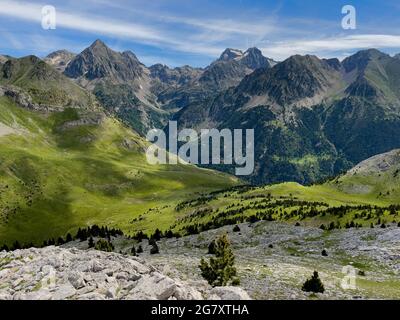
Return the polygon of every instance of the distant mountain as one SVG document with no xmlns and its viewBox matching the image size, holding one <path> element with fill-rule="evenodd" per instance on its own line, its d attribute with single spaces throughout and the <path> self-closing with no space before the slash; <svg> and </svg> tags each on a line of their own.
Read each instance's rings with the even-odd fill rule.
<svg viewBox="0 0 400 320">
<path fill-rule="evenodd" d="M 183 107 L 189 102 L 185 100 L 185 94 L 188 89 L 184 88 L 191 88 L 199 78 L 203 74 L 204 70 L 199 68 L 193 68 L 189 66 L 178 67 L 172 69 L 165 65 L 157 64 L 149 68 L 152 81 L 151 89 L 154 95 L 156 95 L 158 103 L 163 106 L 164 109 L 171 109 Z M 170 103 L 170 100 L 175 101 L 182 100 L 174 104 L 175 103 Z"/>
<path fill-rule="evenodd" d="M 278 63 L 271 59 L 267 58 L 263 56 L 261 50 L 255 47 L 247 49 L 249 50 L 243 52 L 240 50 L 227 48 L 221 55 L 218 61 L 236 61 L 250 69 L 254 70 L 260 68 L 268 67 L 272 67 Z"/>
<path fill-rule="evenodd" d="M 8 60 L 10 59 L 6 56 L 0 55 L 0 64 L 3 64 Z"/>
<path fill-rule="evenodd" d="M 220 57 L 209 66 L 203 70 L 198 70 L 197 74 L 192 73 L 192 79 L 185 84 L 179 87 L 167 87 L 166 90 L 158 94 L 158 100 L 166 109 L 179 110 L 191 104 L 203 101 L 231 87 L 238 85 L 243 78 L 251 73 L 258 68 L 269 68 L 276 63 L 272 60 L 267 58 L 262 55 L 261 51 L 255 48 L 251 48 L 245 52 L 235 49 L 227 49 L 222 53 Z"/>
<path fill-rule="evenodd" d="M 256 170 L 250 180 L 256 183 L 291 181 L 307 183 L 334 175 L 373 155 L 400 147 L 400 137 L 397 133 L 400 129 L 400 61 L 376 50 L 364 50 L 346 59 L 341 63 L 336 59 L 325 60 L 312 56 L 293 56 L 271 68 L 258 69 L 244 78 L 238 86 L 227 90 L 209 101 L 195 103 L 177 113 L 174 117 L 181 127 L 192 127 L 197 128 L 213 126 L 221 128 L 254 128 L 256 136 Z"/>
<path fill-rule="evenodd" d="M 47 56 L 44 60 L 44 61 L 52 66 L 62 73 L 66 68 L 71 61 L 77 55 L 66 50 L 60 50 L 52 53 Z"/>
<path fill-rule="evenodd" d="M 154 65 L 148 68 L 138 60 L 134 54 L 128 51 L 120 53 L 109 48 L 101 40 L 96 40 L 92 45 L 76 56 L 69 62 L 65 69 L 64 74 L 71 78 L 83 87 L 93 92 L 102 104 L 111 112 L 115 114 L 122 120 L 144 136 L 150 128 L 162 128 L 173 113 L 195 102 L 203 101 L 226 89 L 237 85 L 247 75 L 259 67 L 270 68 L 275 62 L 263 56 L 260 50 L 253 48 L 243 52 L 239 50 L 227 49 L 220 58 L 204 69 L 187 66 L 172 68 L 159 64 Z M 59 55 L 55 54 L 54 61 Z"/>
<path fill-rule="evenodd" d="M 226 49 L 217 60 L 207 67 L 202 75 L 199 79 L 199 81 L 203 86 L 211 88 L 224 89 L 237 85 L 247 75 L 259 68 L 271 68 L 274 64 L 273 60 L 264 57 L 259 49 L 255 48 L 251 48 L 244 52 L 234 49 Z"/>
<path fill-rule="evenodd" d="M 92 109 L 96 108 L 96 103 L 93 96 L 91 95 L 82 88 L 60 73 L 36 56 L 28 56 L 17 59 L 11 59 L 4 63 L 0 68 L 0 84 L 6 94 L 16 100 L 33 108 L 45 110 L 57 110 L 64 109 L 68 107 L 75 108 Z"/>
<path fill-rule="evenodd" d="M 192 82 L 199 77 L 203 73 L 203 69 L 199 68 L 195 68 L 188 66 L 178 67 L 172 69 L 165 65 L 159 64 L 155 64 L 149 68 L 151 74 L 150 74 L 153 79 L 159 79 L 160 83 L 168 86 L 173 86 L 177 87 L 185 85 Z"/>
<path fill-rule="evenodd" d="M 138 80 L 139 78 L 143 76 L 144 70 L 143 65 L 138 60 L 134 54 L 128 51 L 122 53 L 116 52 L 107 47 L 102 41 L 96 40 L 92 45 L 74 58 L 67 67 L 64 72 L 69 78 L 79 79 L 83 84 L 85 81 L 102 80 L 107 80 L 115 84 Z"/>
<path fill-rule="evenodd" d="M 168 114 L 159 107 L 156 96 L 151 92 L 151 83 L 150 72 L 137 58 L 132 52 L 126 51 L 121 53 L 113 50 L 108 47 L 100 40 L 96 40 L 93 44 L 75 57 L 68 65 L 64 72 L 65 75 L 73 79 L 83 87 L 93 92 L 103 105 L 111 112 L 116 114 L 119 118 L 142 134 L 145 134 L 150 128 L 161 127 L 167 118 Z"/>
</svg>

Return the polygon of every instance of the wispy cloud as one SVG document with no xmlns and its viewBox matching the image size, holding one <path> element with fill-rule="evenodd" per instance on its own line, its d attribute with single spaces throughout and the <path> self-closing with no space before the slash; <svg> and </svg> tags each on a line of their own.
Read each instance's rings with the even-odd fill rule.
<svg viewBox="0 0 400 320">
<path fill-rule="evenodd" d="M 321 56 L 340 56 L 358 49 L 374 47 L 383 49 L 400 47 L 400 36 L 395 34 L 389 29 L 388 33 L 384 30 L 372 32 L 365 28 L 347 35 L 340 28 L 340 10 L 336 19 L 328 20 L 292 16 L 281 19 L 278 11 L 251 12 L 231 14 L 212 12 L 206 16 L 193 10 L 177 10 L 172 6 L 165 10 L 164 4 L 156 0 L 144 6 L 130 0 L 90 0 L 84 1 L 72 0 L 63 2 L 54 0 L 57 10 L 57 29 L 72 31 L 69 39 L 79 39 L 81 35 L 107 36 L 123 43 L 129 42 L 155 48 L 142 54 L 150 59 L 168 53 L 163 60 L 177 61 L 174 53 L 213 58 L 217 56 L 227 47 L 234 47 L 241 49 L 251 46 L 259 46 L 265 55 L 278 60 L 282 60 L 293 54 L 315 54 Z M 36 24 L 40 27 L 42 6 L 47 4 L 39 0 L 28 1 L 24 0 L 1 0 L 0 16 L 9 17 Z M 18 35 L 7 32 L 7 26 L 3 25 L 3 39 L 16 49 L 24 47 L 27 35 L 22 33 Z M 38 47 L 37 51 L 53 48 L 56 43 L 48 35 L 35 41 Z"/>
<path fill-rule="evenodd" d="M 138 24 L 130 23 L 125 23 L 117 20 L 107 19 L 103 16 L 99 16 L 79 15 L 57 9 L 57 26 L 96 34 L 97 35 L 105 35 L 125 38 L 146 44 L 167 46 L 179 50 L 187 52 L 192 52 L 201 54 L 214 55 L 222 50 L 218 47 L 210 47 L 206 44 L 198 43 L 190 43 L 187 38 L 183 40 L 163 34 L 162 31 Z M 1 2 L 0 11 L 0 15 L 10 16 L 16 18 L 41 23 L 41 12 L 42 6 L 24 2 L 6 1 Z"/>
<path fill-rule="evenodd" d="M 395 35 L 361 34 L 359 35 L 354 35 L 334 37 L 330 37 L 325 39 L 315 40 L 294 40 L 283 42 L 277 42 L 272 45 L 262 49 L 265 54 L 281 60 L 295 54 L 314 54 L 322 56 L 329 56 L 340 51 L 349 51 L 370 48 L 400 48 L 400 35 Z"/>
</svg>

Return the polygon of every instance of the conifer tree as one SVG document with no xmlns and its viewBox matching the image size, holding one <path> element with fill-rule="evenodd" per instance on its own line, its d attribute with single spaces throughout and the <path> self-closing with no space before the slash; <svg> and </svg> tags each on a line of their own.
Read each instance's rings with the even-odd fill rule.
<svg viewBox="0 0 400 320">
<path fill-rule="evenodd" d="M 153 245 L 152 246 L 152 247 L 150 251 L 150 254 L 158 254 L 159 252 L 159 248 L 157 244 L 156 243 L 155 241 Z"/>
<path fill-rule="evenodd" d="M 315 270 L 313 275 L 309 280 L 308 278 L 304 284 L 303 283 L 302 291 L 308 292 L 319 293 L 323 293 L 325 290 L 323 285 L 320 279 L 317 270 L 316 272 Z"/>
<path fill-rule="evenodd" d="M 72 240 L 72 236 L 69 232 L 66 237 L 66 241 L 67 243 L 72 241 L 73 239 Z"/>
<path fill-rule="evenodd" d="M 215 241 L 215 257 L 210 258 L 210 262 L 206 262 L 204 258 L 202 258 L 199 267 L 201 271 L 203 278 L 207 280 L 210 285 L 214 287 L 219 286 L 225 286 L 231 283 L 237 285 L 239 284 L 239 279 L 235 276 L 237 276 L 237 272 L 234 266 L 235 257 L 230 246 L 229 240 L 226 234 L 224 234 Z"/>
<path fill-rule="evenodd" d="M 94 244 L 95 246 L 94 242 L 93 237 L 90 237 L 88 241 L 88 244 L 89 248 L 94 248 Z"/>
</svg>

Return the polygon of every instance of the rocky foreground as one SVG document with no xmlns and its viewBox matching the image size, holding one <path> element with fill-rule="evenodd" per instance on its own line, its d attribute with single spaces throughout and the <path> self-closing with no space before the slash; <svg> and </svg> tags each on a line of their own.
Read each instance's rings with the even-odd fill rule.
<svg viewBox="0 0 400 320">
<path fill-rule="evenodd" d="M 110 299 L 133 300 L 147 300 L 151 299 L 166 300 L 188 300 L 197 299 L 228 300 L 233 299 L 244 300 L 249 298 L 246 292 L 236 287 L 212 288 L 204 281 L 191 281 L 184 282 L 173 279 L 162 274 L 154 267 L 147 264 L 139 258 L 97 251 L 84 251 L 77 249 L 67 249 L 56 247 L 48 247 L 41 249 L 35 248 L 10 252 L 0 252 L 0 300 L 99 300 Z"/>
<path fill-rule="evenodd" d="M 141 256 L 168 276 L 186 281 L 188 279 L 201 279 L 198 265 L 201 258 L 206 256 L 208 244 L 221 234 L 227 233 L 236 257 L 236 265 L 241 282 L 240 287 L 246 291 L 252 299 L 268 300 L 341 299 L 400 299 L 400 228 L 395 224 L 391 224 L 384 228 L 357 228 L 326 231 L 310 226 L 297 226 L 293 224 L 261 221 L 253 224 L 245 223 L 240 225 L 240 232 L 233 232 L 233 225 L 178 239 L 162 239 L 158 244 L 161 253 L 157 255 L 148 254 L 150 248 L 143 243 L 145 255 Z M 311 295 L 301 290 L 303 284 L 314 272 L 318 271 L 325 288 L 325 294 Z M 350 276 L 354 278 L 354 289 L 342 285 Z"/>
</svg>

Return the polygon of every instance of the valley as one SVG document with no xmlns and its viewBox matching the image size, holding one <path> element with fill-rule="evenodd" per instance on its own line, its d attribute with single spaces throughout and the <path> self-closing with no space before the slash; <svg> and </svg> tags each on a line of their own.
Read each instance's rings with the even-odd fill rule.
<svg viewBox="0 0 400 320">
<path fill-rule="evenodd" d="M 69 232 L 75 232 L 81 226 L 104 223 L 130 230 L 137 230 L 129 222 L 145 211 L 160 205 L 165 209 L 161 220 L 155 213 L 150 212 L 147 222 L 140 225 L 139 228 L 152 228 L 153 224 L 168 225 L 174 214 L 173 208 L 180 199 L 184 200 L 190 195 L 207 190 L 214 190 L 237 184 L 239 180 L 221 173 L 186 165 L 168 166 L 154 166 L 147 164 L 145 154 L 146 141 L 124 126 L 116 119 L 105 117 L 97 124 L 80 124 L 77 112 L 71 109 L 45 116 L 21 108 L 7 98 L 0 97 L 0 116 L 1 122 L 16 131 L 0 137 L 1 158 L 0 171 L 0 242 L 10 245 L 15 241 L 40 244 L 48 238 L 63 236 Z"/>
</svg>

